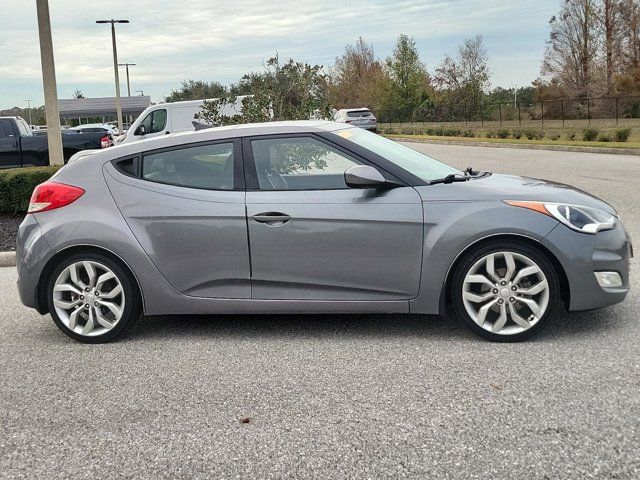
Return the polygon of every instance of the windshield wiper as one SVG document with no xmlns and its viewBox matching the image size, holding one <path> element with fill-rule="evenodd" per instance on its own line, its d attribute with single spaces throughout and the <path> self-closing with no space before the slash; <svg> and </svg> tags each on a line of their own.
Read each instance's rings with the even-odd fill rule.
<svg viewBox="0 0 640 480">
<path fill-rule="evenodd" d="M 470 180 L 472 178 L 468 175 L 462 176 L 454 174 L 450 174 L 442 178 L 429 181 L 429 185 L 439 184 L 442 183 L 446 184 L 456 182 L 462 182 Z"/>
</svg>

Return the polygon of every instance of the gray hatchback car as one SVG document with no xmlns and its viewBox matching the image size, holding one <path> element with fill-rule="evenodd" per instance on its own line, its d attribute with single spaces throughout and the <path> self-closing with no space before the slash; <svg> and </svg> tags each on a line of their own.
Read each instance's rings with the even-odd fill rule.
<svg viewBox="0 0 640 480">
<path fill-rule="evenodd" d="M 537 179 L 468 170 L 460 171 L 383 137 L 344 124 L 308 121 L 245 125 L 177 134 L 102 150 L 72 162 L 34 190 L 28 213 L 18 232 L 18 287 L 22 302 L 43 314 L 50 313 L 57 326 L 74 340 L 96 343 L 115 339 L 141 315 L 271 313 L 392 313 L 443 314 L 449 307 L 474 333 L 495 341 L 520 341 L 543 329 L 561 301 L 570 310 L 596 309 L 622 301 L 628 292 L 631 242 L 614 209 L 603 201 L 565 185 Z"/>
</svg>

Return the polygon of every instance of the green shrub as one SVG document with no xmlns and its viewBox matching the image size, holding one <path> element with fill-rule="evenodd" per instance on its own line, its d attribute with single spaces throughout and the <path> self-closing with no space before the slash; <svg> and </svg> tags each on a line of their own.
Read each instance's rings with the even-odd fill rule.
<svg viewBox="0 0 640 480">
<path fill-rule="evenodd" d="M 516 129 L 512 131 L 512 134 L 513 138 L 518 139 L 520 139 L 522 136 L 522 131 L 518 129 Z"/>
<path fill-rule="evenodd" d="M 598 138 L 599 130 L 596 128 L 590 127 L 583 130 L 583 136 L 582 136 L 584 141 L 594 141 Z"/>
<path fill-rule="evenodd" d="M 598 139 L 599 142 L 610 142 L 611 140 L 609 136 L 605 133 L 604 132 L 599 134 Z"/>
<path fill-rule="evenodd" d="M 461 132 L 461 136 L 464 137 L 471 138 L 475 137 L 475 133 L 471 130 L 467 129 L 468 130 L 462 130 Z"/>
<path fill-rule="evenodd" d="M 31 167 L 0 170 L 0 213 L 13 215 L 20 213 L 26 213 L 31 195 L 35 186 L 49 179 L 60 167 Z"/>
<path fill-rule="evenodd" d="M 561 135 L 558 133 L 552 133 L 546 136 L 548 137 L 548 138 L 554 141 L 560 139 Z"/>
<path fill-rule="evenodd" d="M 545 137 L 545 133 L 542 131 L 532 129 L 524 129 L 523 132 L 527 139 L 532 140 L 539 140 Z"/>
<path fill-rule="evenodd" d="M 627 142 L 631 133 L 631 129 L 629 128 L 622 128 L 624 129 L 619 129 L 615 131 L 614 135 L 615 141 L 620 142 Z"/>
<path fill-rule="evenodd" d="M 574 141 L 576 138 L 576 133 L 574 132 L 567 132 L 566 136 L 567 140 Z"/>
<path fill-rule="evenodd" d="M 461 132 L 461 130 L 460 129 L 452 128 L 446 128 L 444 129 L 443 130 L 443 136 L 455 137 L 460 136 Z"/>
<path fill-rule="evenodd" d="M 501 129 L 496 132 L 497 137 L 501 139 L 505 139 L 508 138 L 510 133 L 509 130 L 505 129 Z"/>
<path fill-rule="evenodd" d="M 497 136 L 496 132 L 493 130 L 488 130 L 486 133 L 486 137 L 489 138 L 496 138 Z"/>
</svg>

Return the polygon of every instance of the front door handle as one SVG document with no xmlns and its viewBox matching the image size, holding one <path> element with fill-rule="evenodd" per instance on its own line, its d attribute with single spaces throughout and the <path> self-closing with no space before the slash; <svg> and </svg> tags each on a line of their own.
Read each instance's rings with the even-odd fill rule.
<svg viewBox="0 0 640 480">
<path fill-rule="evenodd" d="M 292 218 L 288 215 L 280 212 L 263 212 L 252 216 L 253 220 L 254 220 L 260 223 L 265 223 L 271 225 L 280 225 L 285 223 Z"/>
</svg>

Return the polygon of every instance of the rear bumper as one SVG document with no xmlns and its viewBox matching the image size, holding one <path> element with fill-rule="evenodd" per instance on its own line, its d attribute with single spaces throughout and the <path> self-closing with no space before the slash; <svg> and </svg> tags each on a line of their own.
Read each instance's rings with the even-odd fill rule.
<svg viewBox="0 0 640 480">
<path fill-rule="evenodd" d="M 32 308 L 38 308 L 37 296 L 38 285 L 46 260 L 45 255 L 51 250 L 47 244 L 42 234 L 40 226 L 33 215 L 26 215 L 18 230 L 16 256 L 16 265 L 18 273 L 17 287 L 21 302 L 26 306 Z"/>
<path fill-rule="evenodd" d="M 604 307 L 618 303 L 624 300 L 629 291 L 629 282 L 630 260 L 633 254 L 631 241 L 623 225 L 619 222 L 615 229 L 601 232 L 595 235 L 584 234 L 576 232 L 562 225 L 558 225 L 544 240 L 544 244 L 557 255 L 566 273 L 570 292 L 568 310 L 573 311 L 591 310 Z M 619 274 L 622 280 L 622 285 L 615 287 L 602 287 L 597 280 L 595 272 L 614 272 Z"/>
</svg>

